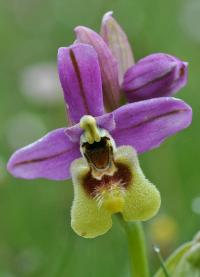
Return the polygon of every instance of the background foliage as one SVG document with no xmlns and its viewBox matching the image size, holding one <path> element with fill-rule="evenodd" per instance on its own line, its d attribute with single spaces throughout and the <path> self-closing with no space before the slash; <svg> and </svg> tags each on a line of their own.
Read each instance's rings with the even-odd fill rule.
<svg viewBox="0 0 200 277">
<path fill-rule="evenodd" d="M 194 112 L 193 124 L 190 128 L 170 139 L 160 148 L 140 156 L 141 164 L 149 179 L 158 186 L 162 195 L 162 209 L 156 218 L 145 224 L 151 260 L 152 270 L 158 267 L 158 262 L 152 253 L 152 243 L 158 243 L 161 247 L 163 255 L 167 255 L 177 245 L 191 238 L 199 228 L 200 203 L 199 180 L 200 149 L 199 145 L 200 99 L 199 89 L 200 43 L 200 0 L 171 0 L 165 1 L 133 0 L 42 0 L 11 0 L 1 2 L 0 13 L 0 91 L 1 95 L 0 106 L 0 277 L 47 276 L 95 277 L 128 276 L 127 251 L 125 236 L 117 222 L 108 234 L 93 240 L 87 240 L 80 238 L 73 233 L 70 227 L 70 209 L 73 197 L 71 182 L 57 182 L 42 180 L 27 181 L 14 179 L 5 171 L 5 164 L 10 154 L 17 148 L 27 144 L 51 130 L 66 125 L 65 112 L 61 89 L 55 89 L 51 95 L 52 99 L 40 96 L 36 98 L 37 94 L 38 76 L 29 72 L 34 66 L 45 65 L 42 70 L 56 65 L 57 47 L 70 45 L 74 39 L 73 28 L 77 25 L 86 25 L 98 31 L 102 15 L 109 10 L 113 10 L 116 17 L 126 31 L 133 46 L 136 60 L 153 52 L 169 52 L 189 62 L 189 84 L 177 95 L 192 105 Z M 48 79 L 47 91 L 54 87 Z M 53 78 L 57 78 L 56 73 Z"/>
</svg>

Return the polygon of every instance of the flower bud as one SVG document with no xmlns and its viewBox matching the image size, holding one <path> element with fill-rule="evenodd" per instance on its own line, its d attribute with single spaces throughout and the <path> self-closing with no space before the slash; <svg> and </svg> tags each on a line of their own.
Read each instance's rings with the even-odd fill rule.
<svg viewBox="0 0 200 277">
<path fill-rule="evenodd" d="M 181 88 L 186 85 L 187 79 L 187 63 L 182 61 L 175 57 L 167 54 L 160 53 L 150 55 L 138 61 L 135 65 L 128 69 L 124 76 L 123 89 L 129 102 L 133 102 L 148 99 L 160 97 L 171 96 Z"/>
</svg>

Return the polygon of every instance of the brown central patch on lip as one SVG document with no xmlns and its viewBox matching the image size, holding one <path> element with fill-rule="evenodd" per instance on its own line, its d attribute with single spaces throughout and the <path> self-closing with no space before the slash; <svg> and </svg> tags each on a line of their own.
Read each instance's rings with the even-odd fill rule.
<svg viewBox="0 0 200 277">
<path fill-rule="evenodd" d="M 91 173 L 91 171 L 87 174 L 83 180 L 82 184 L 84 188 L 89 195 L 93 197 L 95 197 L 96 194 L 98 190 L 105 187 L 105 188 L 110 189 L 108 188 L 115 184 L 120 184 L 118 185 L 124 188 L 127 188 L 131 182 L 133 177 L 133 175 L 128 166 L 124 164 L 115 162 L 115 165 L 117 169 L 113 176 L 105 175 L 102 176 L 101 180 L 98 180 L 93 177 Z"/>
</svg>

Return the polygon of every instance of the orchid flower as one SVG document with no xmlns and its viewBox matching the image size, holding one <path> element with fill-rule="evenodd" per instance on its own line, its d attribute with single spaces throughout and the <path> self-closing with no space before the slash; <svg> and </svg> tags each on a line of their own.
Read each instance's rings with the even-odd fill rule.
<svg viewBox="0 0 200 277">
<path fill-rule="evenodd" d="M 44 178 L 54 180 L 66 180 L 72 178 L 74 189 L 74 199 L 71 212 L 71 225 L 75 232 L 83 237 L 92 238 L 107 232 L 112 227 L 112 214 L 121 213 L 125 221 L 144 221 L 155 215 L 160 207 L 160 194 L 156 187 L 145 178 L 138 161 L 137 153 L 141 153 L 157 147 L 168 137 L 187 127 L 191 122 L 192 113 L 190 108 L 184 101 L 169 97 L 162 97 L 144 100 L 118 107 L 119 103 L 118 66 L 117 61 L 105 43 L 99 43 L 99 50 L 85 42 L 77 42 L 68 47 L 58 49 L 58 69 L 71 126 L 57 129 L 52 131 L 37 141 L 15 152 L 11 157 L 8 163 L 8 170 L 14 177 L 27 179 Z M 107 92 L 106 98 L 108 102 L 105 106 L 103 98 L 103 90 Z M 112 112 L 106 112 L 106 108 L 112 106 Z M 103 60 L 98 54 L 103 51 Z"/>
</svg>

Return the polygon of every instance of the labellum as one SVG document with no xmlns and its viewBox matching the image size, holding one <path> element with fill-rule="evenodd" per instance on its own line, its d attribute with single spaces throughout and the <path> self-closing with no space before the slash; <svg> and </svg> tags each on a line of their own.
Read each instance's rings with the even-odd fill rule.
<svg viewBox="0 0 200 277">
<path fill-rule="evenodd" d="M 115 213 L 121 213 L 125 220 L 143 220 L 153 216 L 157 211 L 160 205 L 160 196 L 157 190 L 144 176 L 139 166 L 135 150 L 129 146 L 122 146 L 117 148 L 113 139 L 107 130 L 98 127 L 95 119 L 91 116 L 87 115 L 82 117 L 80 122 L 80 126 L 84 131 L 80 139 L 80 150 L 83 157 L 74 161 L 71 166 L 71 173 L 74 186 L 75 196 L 72 208 L 72 228 L 80 235 L 86 237 L 93 237 L 105 233 L 112 225 L 111 215 Z"/>
</svg>

